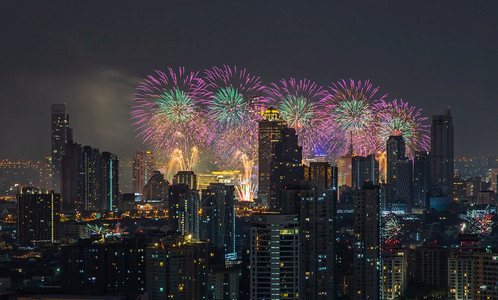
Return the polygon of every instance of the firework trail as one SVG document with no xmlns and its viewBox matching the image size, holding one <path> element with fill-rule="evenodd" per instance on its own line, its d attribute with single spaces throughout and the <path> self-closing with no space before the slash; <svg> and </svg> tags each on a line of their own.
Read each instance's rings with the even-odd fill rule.
<svg viewBox="0 0 498 300">
<path fill-rule="evenodd" d="M 203 89 L 200 78 L 193 72 L 188 73 L 181 67 L 176 71 L 170 68 L 165 72 L 156 70 L 154 75 L 148 75 L 138 86 L 134 95 L 134 104 L 131 111 L 131 117 L 133 121 L 133 125 L 141 138 L 152 145 L 160 156 L 171 157 L 176 161 L 180 155 L 182 160 L 180 164 L 182 169 L 192 169 L 195 161 L 189 159 L 199 147 L 205 146 L 211 137 L 208 130 L 206 119 L 199 107 L 200 101 L 207 95 L 207 91 Z"/>
<path fill-rule="evenodd" d="M 353 148 L 353 152 L 358 155 L 365 156 L 376 153 L 376 148 L 379 139 L 375 125 L 375 115 L 374 106 L 378 101 L 382 101 L 387 95 L 382 95 L 379 99 L 376 95 L 379 87 L 373 88 L 369 81 L 355 81 L 350 79 L 349 83 L 344 80 L 334 83 L 328 87 L 330 96 L 321 101 L 319 111 L 324 121 L 326 127 L 338 128 L 343 134 L 343 146 L 339 150 L 338 156 L 344 156 L 348 150 L 349 143 L 348 139 L 352 139 Z"/>
<path fill-rule="evenodd" d="M 464 222 L 461 228 L 463 232 L 471 234 L 476 234 L 480 236 L 490 235 L 493 225 L 493 220 L 492 222 L 493 215 L 487 212 L 488 207 L 482 211 L 474 210 L 470 211 L 467 218 L 465 224 Z"/>
<path fill-rule="evenodd" d="M 243 170 L 242 174 L 240 174 L 235 187 L 239 201 L 246 201 L 253 202 L 257 189 L 257 181 L 253 172 L 254 165 L 254 161 L 249 159 L 246 155 L 239 151 L 237 157 L 238 155 Z"/>
<path fill-rule="evenodd" d="M 380 137 L 377 149 L 385 151 L 387 139 L 391 136 L 403 136 L 406 147 L 406 155 L 412 159 L 416 151 L 423 150 L 428 151 L 430 148 L 429 125 L 422 123 L 428 119 L 421 116 L 421 109 L 417 109 L 402 100 L 396 99 L 390 102 L 382 100 L 375 104 L 375 110 L 377 119 L 376 124 Z"/>
<path fill-rule="evenodd" d="M 264 88 L 259 77 L 253 76 L 244 69 L 238 69 L 236 66 L 232 67 L 225 65 L 222 68 L 216 67 L 204 71 L 204 88 L 209 92 L 209 96 L 203 101 L 203 105 L 210 120 L 210 127 L 214 138 L 212 147 L 218 156 L 233 166 L 237 163 L 238 151 L 242 152 L 249 157 L 249 159 L 255 161 L 257 157 L 258 121 L 260 120 L 259 111 L 264 108 L 265 102 L 263 98 L 259 96 Z"/>
<path fill-rule="evenodd" d="M 390 213 L 383 216 L 382 217 L 381 238 L 384 243 L 392 242 L 398 240 L 399 240 L 403 233 L 401 224 L 400 223 L 397 215 L 393 213 Z"/>
<path fill-rule="evenodd" d="M 268 96 L 270 104 L 276 107 L 284 121 L 291 127 L 295 129 L 298 135 L 299 144 L 303 147 L 303 159 L 313 158 L 316 155 L 321 155 L 324 148 L 324 144 L 328 142 L 327 134 L 325 132 L 334 131 L 320 126 L 321 124 L 318 112 L 318 103 L 327 97 L 328 93 L 322 87 L 311 81 L 306 79 L 298 80 L 291 78 L 288 80 L 282 79 L 280 82 L 271 84 L 265 91 Z"/>
</svg>

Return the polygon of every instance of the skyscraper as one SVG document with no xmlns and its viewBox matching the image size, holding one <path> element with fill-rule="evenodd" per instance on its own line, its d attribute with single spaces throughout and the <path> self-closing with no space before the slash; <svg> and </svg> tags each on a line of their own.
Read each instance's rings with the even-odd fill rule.
<svg viewBox="0 0 498 300">
<path fill-rule="evenodd" d="M 414 204 L 419 207 L 429 208 L 430 186 L 431 179 L 430 172 L 431 169 L 430 164 L 430 159 L 429 152 L 423 151 L 416 151 L 414 159 L 414 175 L 413 179 L 414 199 Z"/>
<path fill-rule="evenodd" d="M 149 179 L 148 183 L 144 186 L 143 191 L 143 195 L 142 200 L 155 200 L 166 201 L 168 198 L 168 193 L 170 184 L 166 179 L 165 181 L 163 174 L 158 171 L 154 171 L 154 175 Z"/>
<path fill-rule="evenodd" d="M 198 190 L 192 190 L 188 185 L 182 184 L 173 184 L 169 189 L 169 217 L 170 227 L 181 234 L 186 236 L 191 235 L 195 239 L 199 239 L 199 225 L 200 221 L 199 216 L 200 202 Z"/>
<path fill-rule="evenodd" d="M 393 178 L 394 196 L 394 202 L 398 205 L 400 209 L 404 209 L 404 212 L 411 213 L 413 188 L 412 187 L 412 161 L 407 158 L 399 159 L 394 162 L 394 174 Z M 390 208 L 394 210 L 399 210 L 392 207 Z"/>
<path fill-rule="evenodd" d="M 431 176 L 432 180 L 431 185 L 431 197 L 447 197 L 451 194 L 452 188 L 452 181 L 454 173 L 454 130 L 452 122 L 452 116 L 449 109 L 445 115 L 434 115 L 432 119 L 431 134 Z"/>
<path fill-rule="evenodd" d="M 196 190 L 197 188 L 197 178 L 196 174 L 192 171 L 180 171 L 174 176 L 173 180 L 173 184 L 183 184 L 188 185 L 190 189 Z"/>
<path fill-rule="evenodd" d="M 389 185 L 394 183 L 394 177 L 396 165 L 395 164 L 396 160 L 403 159 L 405 158 L 405 144 L 404 140 L 402 136 L 389 136 L 387 143 L 387 158 L 386 181 Z"/>
<path fill-rule="evenodd" d="M 48 190 L 43 190 L 31 187 L 20 188 L 17 198 L 17 233 L 20 244 L 25 244 L 31 242 L 53 242 L 60 239 L 60 195 Z"/>
<path fill-rule="evenodd" d="M 225 255 L 236 254 L 235 225 L 235 189 L 233 185 L 228 185 L 221 183 L 211 183 L 207 189 L 202 190 L 201 206 L 200 219 L 201 217 L 200 234 L 201 240 L 208 240 L 216 247 L 224 250 Z"/>
<path fill-rule="evenodd" d="M 272 157 L 270 164 L 270 190 L 268 207 L 270 211 L 280 211 L 280 191 L 284 186 L 290 182 L 296 181 L 304 179 L 304 168 L 301 164 L 302 158 L 302 148 L 298 144 L 298 138 L 294 129 L 285 127 L 281 131 L 280 141 L 274 143 L 274 154 Z"/>
<path fill-rule="evenodd" d="M 154 154 L 150 151 L 145 151 L 139 150 L 133 157 L 133 192 L 141 194 L 143 193 L 143 188 L 153 174 L 154 174 L 155 166 Z"/>
<path fill-rule="evenodd" d="M 100 170 L 101 174 L 100 195 L 100 211 L 114 211 L 117 207 L 117 201 L 119 194 L 119 172 L 118 168 L 119 162 L 117 156 L 111 153 L 107 152 L 102 152 L 101 157 L 101 163 Z"/>
<path fill-rule="evenodd" d="M 319 189 L 320 191 L 332 188 L 337 190 L 337 167 L 333 166 L 328 162 L 311 162 L 309 167 L 305 166 L 304 169 L 304 180 L 311 182 L 313 186 Z"/>
<path fill-rule="evenodd" d="M 300 299 L 301 293 L 300 289 L 299 262 L 299 253 L 300 249 L 299 236 L 299 222 L 296 215 L 267 214 L 261 215 L 253 215 L 251 228 L 250 267 L 250 300 L 263 299 Z"/>
<path fill-rule="evenodd" d="M 286 127 L 286 123 L 281 119 L 277 110 L 273 108 L 268 108 L 263 114 L 263 118 L 259 123 L 259 134 L 258 138 L 259 142 L 259 184 L 258 197 L 260 201 L 267 202 L 269 199 L 271 185 L 270 180 L 271 162 L 275 153 L 273 145 L 281 139 L 281 130 Z"/>
<path fill-rule="evenodd" d="M 365 185 L 360 189 L 355 190 L 354 195 L 354 263 L 354 284 L 353 299 L 380 299 L 380 266 L 381 262 L 380 233 L 381 226 L 380 221 L 380 195 L 379 186 L 370 185 Z"/>
<path fill-rule="evenodd" d="M 61 167 L 62 159 L 64 152 L 64 145 L 70 140 L 72 140 L 72 131 L 69 125 L 69 116 L 66 114 L 65 109 L 66 104 L 51 104 L 51 146 L 52 150 L 51 154 L 52 160 L 52 189 L 57 192 L 61 191 L 60 183 L 61 181 Z"/>
</svg>

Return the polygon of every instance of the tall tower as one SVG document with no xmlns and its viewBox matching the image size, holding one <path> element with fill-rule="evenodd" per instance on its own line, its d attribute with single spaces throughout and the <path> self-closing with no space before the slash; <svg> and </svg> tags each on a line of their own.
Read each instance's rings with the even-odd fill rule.
<svg viewBox="0 0 498 300">
<path fill-rule="evenodd" d="M 62 159 L 64 152 L 64 145 L 70 140 L 72 140 L 72 131 L 69 127 L 69 116 L 66 114 L 65 109 L 66 104 L 51 104 L 51 146 L 52 150 L 51 154 L 52 158 L 52 188 L 56 193 L 61 191 L 60 183 L 61 185 L 61 169 Z"/>
<path fill-rule="evenodd" d="M 394 182 L 395 164 L 396 160 L 403 159 L 405 158 L 405 144 L 404 140 L 402 136 L 389 136 L 387 143 L 387 171 L 386 169 L 387 177 L 387 184 L 393 184 Z"/>
<path fill-rule="evenodd" d="M 274 144 L 281 139 L 281 130 L 286 127 L 286 123 L 281 119 L 277 110 L 271 107 L 263 113 L 263 118 L 259 123 L 259 133 L 258 137 L 259 143 L 259 151 L 258 155 L 259 161 L 259 186 L 258 197 L 260 201 L 267 202 L 269 198 L 271 182 L 270 182 L 271 162 L 275 154 L 274 148 Z"/>
<path fill-rule="evenodd" d="M 143 193 L 143 188 L 150 178 L 150 177 L 154 175 L 155 165 L 154 154 L 150 151 L 145 151 L 139 150 L 133 157 L 133 192 L 141 194 Z"/>
<path fill-rule="evenodd" d="M 431 197 L 449 196 L 452 190 L 452 183 L 454 172 L 454 130 L 452 122 L 452 116 L 449 109 L 445 115 L 434 115 L 432 120 L 431 133 L 431 176 L 432 180 L 431 185 Z"/>
<path fill-rule="evenodd" d="M 353 299 L 380 299 L 380 262 L 381 264 L 380 231 L 381 227 L 380 220 L 380 192 L 378 186 L 370 185 L 364 185 L 361 189 L 355 190 L 354 197 L 354 263 L 354 294 Z"/>
<path fill-rule="evenodd" d="M 119 193 L 119 175 L 118 166 L 119 162 L 116 155 L 108 152 L 102 152 L 101 157 L 101 165 L 100 169 L 101 173 L 101 182 L 100 187 L 101 189 L 100 194 L 101 198 L 100 203 L 100 211 L 114 211 L 117 207 L 117 201 Z"/>
</svg>

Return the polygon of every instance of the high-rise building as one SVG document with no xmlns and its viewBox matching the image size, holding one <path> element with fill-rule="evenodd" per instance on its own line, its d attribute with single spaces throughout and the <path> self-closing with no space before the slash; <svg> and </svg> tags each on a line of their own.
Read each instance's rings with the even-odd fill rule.
<svg viewBox="0 0 498 300">
<path fill-rule="evenodd" d="M 336 162 L 338 178 L 338 182 L 337 183 L 338 187 L 344 186 L 351 187 L 352 187 L 353 183 L 352 172 L 352 157 L 354 156 L 351 151 L 346 155 L 346 156 L 338 158 Z"/>
<path fill-rule="evenodd" d="M 473 235 L 460 235 L 459 238 L 461 242 L 459 249 L 451 250 L 448 260 L 448 278 L 449 292 L 451 299 L 469 300 L 474 299 L 473 288 L 474 253 L 476 253 L 478 237 Z"/>
<path fill-rule="evenodd" d="M 196 190 L 197 188 L 197 178 L 196 174 L 192 171 L 180 171 L 174 176 L 173 180 L 173 184 L 183 184 L 188 185 L 190 189 Z"/>
<path fill-rule="evenodd" d="M 429 152 L 423 151 L 416 151 L 414 158 L 414 174 L 413 179 L 414 201 L 414 205 L 420 207 L 426 208 L 430 208 L 429 200 L 430 198 L 430 185 L 431 181 L 430 170 L 431 170 L 430 163 L 430 157 Z"/>
<path fill-rule="evenodd" d="M 398 245 L 384 245 L 382 249 L 382 259 L 381 282 L 382 299 L 398 299 L 403 296 L 407 286 L 408 280 L 408 262 L 406 250 L 400 249 Z"/>
<path fill-rule="evenodd" d="M 394 183 L 395 169 L 396 167 L 395 162 L 400 159 L 405 159 L 405 144 L 403 136 L 390 136 L 387 141 L 386 164 L 386 181 L 389 185 Z"/>
<path fill-rule="evenodd" d="M 407 158 L 399 159 L 394 162 L 394 174 L 393 178 L 394 198 L 394 202 L 400 207 L 404 207 L 404 211 L 411 214 L 412 200 L 413 196 L 413 192 L 412 167 L 412 161 Z"/>
<path fill-rule="evenodd" d="M 100 211 L 115 211 L 117 208 L 117 202 L 119 194 L 119 169 L 118 171 L 119 162 L 117 156 L 111 153 L 107 152 L 102 152 L 101 157 L 101 162 L 100 171 L 101 175 L 100 194 Z"/>
<path fill-rule="evenodd" d="M 24 187 L 19 190 L 17 197 L 17 232 L 19 243 L 24 244 L 32 242 L 53 242 L 60 239 L 60 195 L 51 190 L 43 190 L 31 187 Z"/>
<path fill-rule="evenodd" d="M 118 158 L 114 154 L 107 152 L 100 153 L 98 148 L 93 148 L 89 146 L 80 147 L 82 146 L 71 141 L 66 144 L 62 167 L 62 183 L 63 211 L 90 211 L 94 212 L 103 211 L 114 211 L 117 207 L 117 200 L 119 196 L 119 181 Z"/>
<path fill-rule="evenodd" d="M 300 299 L 301 294 L 300 288 L 299 263 L 300 244 L 299 241 L 299 223 L 297 215 L 265 214 L 261 215 L 253 215 L 251 228 L 250 267 L 250 300 L 263 299 Z"/>
<path fill-rule="evenodd" d="M 304 180 L 304 168 L 301 164 L 302 158 L 302 148 L 298 144 L 298 138 L 294 129 L 290 128 L 283 128 L 281 131 L 281 136 L 279 141 L 274 143 L 274 153 L 270 165 L 270 190 L 269 205 L 268 207 L 270 211 L 280 211 L 280 190 L 287 184 L 294 181 Z"/>
<path fill-rule="evenodd" d="M 155 166 L 154 154 L 150 151 L 145 151 L 139 150 L 133 157 L 133 192 L 136 193 L 142 194 L 143 188 L 153 174 L 156 167 Z"/>
<path fill-rule="evenodd" d="M 199 214 L 200 205 L 199 192 L 196 190 L 192 190 L 188 185 L 182 184 L 175 184 L 169 187 L 169 217 L 170 227 L 174 230 L 185 236 L 191 235 L 195 239 L 199 239 L 199 227 L 200 223 Z"/>
<path fill-rule="evenodd" d="M 366 157 L 352 155 L 352 160 L 351 174 L 352 178 L 352 187 L 355 189 L 361 188 L 361 187 L 365 182 L 369 182 L 373 184 L 379 184 L 379 162 L 375 159 L 375 155 L 369 155 Z"/>
<path fill-rule="evenodd" d="M 158 171 L 154 171 L 154 175 L 149 179 L 148 183 L 144 186 L 142 199 L 147 201 L 148 200 L 153 200 L 166 201 L 168 198 L 169 187 L 170 185 L 168 181 L 164 179 L 163 174 Z"/>
<path fill-rule="evenodd" d="M 289 184 L 284 187 L 281 191 L 282 213 L 287 214 L 297 214 L 299 220 L 300 262 L 300 269 L 301 297 L 305 299 L 333 299 L 335 294 L 334 285 L 335 213 L 335 205 L 337 197 L 337 191 L 334 189 L 320 190 L 313 186 L 311 182 L 306 182 L 302 181 Z"/>
<path fill-rule="evenodd" d="M 281 139 L 281 130 L 286 127 L 286 123 L 281 119 L 277 110 L 271 107 L 263 113 L 263 118 L 259 123 L 259 133 L 258 137 L 259 143 L 259 154 L 258 152 L 259 160 L 259 175 L 258 173 L 259 181 L 258 199 L 266 204 L 269 200 L 271 185 L 270 179 L 271 171 L 271 163 L 275 154 L 274 144 Z"/>
<path fill-rule="evenodd" d="M 307 166 L 304 167 L 304 180 L 311 182 L 313 186 L 319 189 L 320 191 L 328 189 L 337 189 L 337 167 L 333 166 L 328 162 L 311 162 L 309 167 Z"/>
<path fill-rule="evenodd" d="M 379 186 L 369 184 L 365 184 L 362 188 L 354 191 L 354 221 L 353 225 L 354 229 L 354 276 L 353 299 L 381 299 L 380 288 L 380 266 L 381 262 L 380 231 L 381 227 L 380 220 L 380 195 Z"/>
<path fill-rule="evenodd" d="M 61 181 L 61 168 L 62 158 L 64 154 L 64 145 L 70 140 L 72 140 L 72 131 L 69 125 L 69 116 L 66 114 L 65 109 L 66 104 L 51 104 L 51 146 L 52 150 L 51 154 L 52 160 L 52 189 L 57 192 L 61 191 L 60 183 Z"/>
<path fill-rule="evenodd" d="M 431 197 L 447 197 L 451 195 L 452 189 L 452 181 L 454 173 L 454 130 L 452 122 L 452 116 L 449 109 L 445 115 L 434 115 L 432 119 L 431 134 L 431 176 L 432 180 L 431 185 Z"/>
<path fill-rule="evenodd" d="M 45 190 L 52 189 L 52 158 L 50 157 L 45 157 L 44 160 L 40 161 L 40 188 Z"/>
<path fill-rule="evenodd" d="M 225 256 L 236 254 L 235 224 L 235 189 L 233 185 L 228 185 L 221 183 L 211 183 L 207 189 L 202 190 L 200 217 L 201 218 L 200 233 L 200 239 L 204 241 L 208 241 L 214 246 L 224 250 Z"/>
</svg>

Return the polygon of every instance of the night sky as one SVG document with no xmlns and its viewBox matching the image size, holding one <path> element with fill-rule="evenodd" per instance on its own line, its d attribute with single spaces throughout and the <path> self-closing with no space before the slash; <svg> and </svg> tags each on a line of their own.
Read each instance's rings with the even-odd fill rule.
<svg viewBox="0 0 498 300">
<path fill-rule="evenodd" d="M 244 67 L 267 83 L 289 77 L 308 78 L 327 85 L 343 78 L 368 79 L 375 85 L 381 86 L 380 93 L 389 93 L 389 99 L 400 98 L 421 109 L 426 117 L 442 113 L 451 105 L 455 129 L 455 155 L 498 155 L 498 96 L 498 1 L 392 1 L 343 1 L 339 3 L 300 1 L 95 1 L 87 1 L 39 1 L 2 4 L 0 15 L 0 121 L 0 158 L 21 159 L 39 159 L 50 154 L 50 103 L 67 103 L 76 142 L 115 153 L 122 159 L 129 159 L 136 150 L 144 147 L 130 127 L 129 110 L 134 89 L 141 78 L 157 69 L 181 66 L 200 71 L 207 67 L 226 64 Z"/>
</svg>

